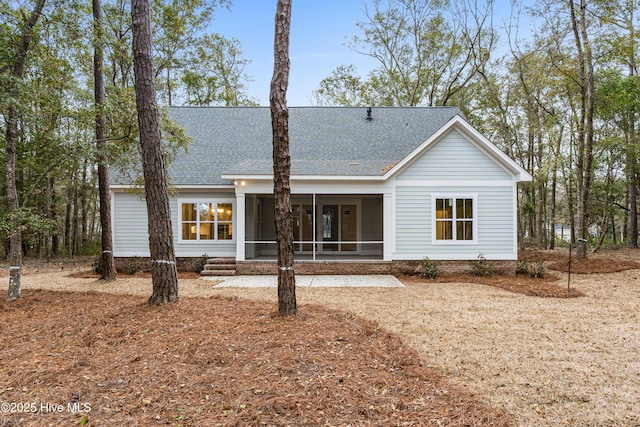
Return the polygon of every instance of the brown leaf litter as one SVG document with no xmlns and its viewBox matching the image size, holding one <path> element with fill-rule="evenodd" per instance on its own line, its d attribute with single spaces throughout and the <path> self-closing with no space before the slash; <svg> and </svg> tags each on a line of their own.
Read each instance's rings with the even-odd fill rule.
<svg viewBox="0 0 640 427">
<path fill-rule="evenodd" d="M 79 425 L 85 416 L 86 425 L 172 425 L 195 426 L 294 425 L 507 425 L 506 417 L 478 403 L 475 398 L 428 367 L 416 352 L 407 348 L 397 336 L 380 328 L 375 322 L 363 320 L 348 313 L 308 305 L 295 319 L 275 316 L 273 304 L 232 298 L 183 298 L 179 303 L 158 307 L 148 306 L 144 297 L 91 293 L 27 290 L 16 303 L 0 302 L 0 316 L 5 332 L 0 339 L 0 402 L 23 404 L 0 414 L 0 426 Z"/>
</svg>

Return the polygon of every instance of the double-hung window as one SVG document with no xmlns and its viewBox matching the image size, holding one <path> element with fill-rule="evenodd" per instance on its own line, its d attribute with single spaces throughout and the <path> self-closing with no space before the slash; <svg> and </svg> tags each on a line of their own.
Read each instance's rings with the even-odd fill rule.
<svg viewBox="0 0 640 427">
<path fill-rule="evenodd" d="M 433 229 L 434 243 L 474 243 L 476 240 L 476 225 L 477 221 L 476 206 L 476 195 L 460 195 L 456 196 L 442 195 L 434 195 L 432 200 L 434 208 Z"/>
<path fill-rule="evenodd" d="M 205 201 L 194 201 L 184 202 L 180 202 L 181 214 L 180 222 L 181 226 L 181 240 L 186 241 L 232 240 L 233 236 L 233 204 L 229 203 Z"/>
</svg>

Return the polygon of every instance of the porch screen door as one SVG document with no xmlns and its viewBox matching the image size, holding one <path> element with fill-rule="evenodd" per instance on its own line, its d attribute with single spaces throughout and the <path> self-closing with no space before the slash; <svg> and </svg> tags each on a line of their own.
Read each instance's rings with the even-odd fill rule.
<svg viewBox="0 0 640 427">
<path fill-rule="evenodd" d="M 295 243 L 295 250 L 298 251 L 309 252 L 313 250 L 313 243 L 311 243 L 313 239 L 313 205 L 304 205 L 296 204 L 293 206 L 294 212 L 294 242 L 305 242 L 303 243 Z"/>
<path fill-rule="evenodd" d="M 341 205 L 340 213 L 341 213 L 340 230 L 341 232 L 340 237 L 340 241 L 353 242 L 357 241 L 357 205 L 353 204 L 346 205 Z M 341 244 L 341 251 L 356 251 L 358 246 L 354 243 L 349 243 L 345 244 Z"/>
<path fill-rule="evenodd" d="M 329 244 L 325 242 L 336 242 L 339 240 L 338 231 L 338 223 L 339 219 L 338 214 L 338 205 L 324 205 L 322 212 L 322 231 L 323 251 L 338 251 L 338 244 Z"/>
</svg>

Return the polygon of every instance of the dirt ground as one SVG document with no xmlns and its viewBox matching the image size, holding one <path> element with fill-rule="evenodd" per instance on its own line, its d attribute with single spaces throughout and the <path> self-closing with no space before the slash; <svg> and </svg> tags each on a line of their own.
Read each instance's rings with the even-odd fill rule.
<svg viewBox="0 0 640 427">
<path fill-rule="evenodd" d="M 274 288 L 215 288 L 215 282 L 185 277 L 180 282 L 181 302 L 164 307 L 149 307 L 144 303 L 150 292 L 150 280 L 145 277 L 121 277 L 113 285 L 82 277 L 87 264 L 32 265 L 25 271 L 22 301 L 12 304 L 0 303 L 0 320 L 4 327 L 0 355 L 0 402 L 63 405 L 63 412 L 23 413 L 0 412 L 0 425 L 65 425 L 87 419 L 87 425 L 440 425 L 593 426 L 640 426 L 640 287 L 640 252 L 616 251 L 592 254 L 586 264 L 572 260 L 571 290 L 583 294 L 567 295 L 566 251 L 527 251 L 522 256 L 560 270 L 548 270 L 547 279 L 450 277 L 431 280 L 403 276 L 406 288 L 298 288 L 299 317 L 287 320 L 275 316 L 277 294 Z M 91 413 L 70 413 L 84 403 L 90 405 Z"/>
</svg>

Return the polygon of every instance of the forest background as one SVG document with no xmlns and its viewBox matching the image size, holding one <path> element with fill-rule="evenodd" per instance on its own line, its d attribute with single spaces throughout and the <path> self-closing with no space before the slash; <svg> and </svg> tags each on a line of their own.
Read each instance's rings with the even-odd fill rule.
<svg viewBox="0 0 640 427">
<path fill-rule="evenodd" d="M 371 0 L 363 4 L 361 17 L 353 25 L 353 34 L 344 40 L 355 58 L 365 55 L 375 66 L 363 73 L 352 62 L 337 67 L 307 96 L 312 105 L 385 106 L 459 105 L 470 122 L 534 176 L 533 183 L 519 186 L 519 244 L 551 248 L 566 241 L 555 234 L 556 224 L 564 225 L 567 238 L 576 243 L 579 255 L 604 245 L 637 247 L 638 139 L 638 112 L 640 108 L 640 82 L 637 76 L 638 35 L 637 0 L 549 0 L 507 4 L 481 0 Z M 126 0 L 105 0 L 102 5 L 104 15 L 101 35 L 104 45 L 106 142 L 96 145 L 93 87 L 93 48 L 95 40 L 91 2 L 78 0 L 0 1 L 0 141 L 4 171 L 10 111 L 17 112 L 17 132 L 15 179 L 18 209 L 9 216 L 5 174 L 1 177 L 0 234 L 7 252 L 10 234 L 18 227 L 22 232 L 24 253 L 28 256 L 90 255 L 100 253 L 100 231 L 97 162 L 103 155 L 113 165 L 140 164 L 134 92 L 130 5 Z M 154 0 L 152 12 L 156 77 L 159 105 L 258 105 L 247 89 L 252 79 L 245 71 L 252 58 L 244 58 L 240 41 L 215 33 L 217 13 L 227 8 L 233 14 L 233 5 L 225 0 Z M 24 30 L 36 2 L 44 5 L 25 59 L 24 75 L 19 79 L 11 74 Z M 167 118 L 165 109 L 162 115 L 162 131 L 167 161 L 189 146 L 187 136 Z M 503 17 L 509 7 L 509 21 L 494 19 L 497 8 Z M 292 23 L 297 19 L 294 4 Z M 271 23 L 273 14 L 263 18 Z"/>
</svg>

